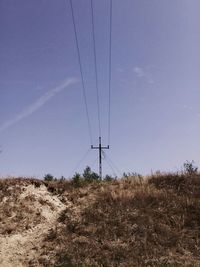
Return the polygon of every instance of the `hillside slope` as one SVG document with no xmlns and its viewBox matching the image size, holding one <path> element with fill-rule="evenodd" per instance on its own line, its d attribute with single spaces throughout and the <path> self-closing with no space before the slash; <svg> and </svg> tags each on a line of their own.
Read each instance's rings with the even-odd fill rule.
<svg viewBox="0 0 200 267">
<path fill-rule="evenodd" d="M 0 209 L 1 213 L 0 218 L 0 266 L 10 267 L 13 266 L 40 266 L 38 259 L 41 257 L 41 248 L 45 237 L 57 221 L 60 212 L 66 207 L 57 196 L 54 196 L 48 192 L 46 186 L 38 181 L 30 180 L 18 180 L 4 181 L 1 182 L 1 202 Z"/>
<path fill-rule="evenodd" d="M 11 267 L 17 266 L 21 267 L 30 266 L 84 266 L 102 266 L 106 267 L 119 266 L 131 266 L 180 267 L 185 266 L 200 267 L 200 175 L 193 176 L 168 174 L 151 177 L 144 181 L 138 177 L 130 177 L 115 181 L 94 183 L 86 183 L 78 186 L 68 181 L 62 181 L 46 183 L 32 179 L 10 179 L 0 180 L 0 266 Z"/>
</svg>

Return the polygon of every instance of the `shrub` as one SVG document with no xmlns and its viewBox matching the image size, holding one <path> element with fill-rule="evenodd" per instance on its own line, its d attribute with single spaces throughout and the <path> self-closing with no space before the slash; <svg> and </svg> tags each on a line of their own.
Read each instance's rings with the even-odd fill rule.
<svg viewBox="0 0 200 267">
<path fill-rule="evenodd" d="M 60 176 L 62 177 L 58 180 L 61 182 L 64 182 L 66 180 L 64 176 Z"/>
<path fill-rule="evenodd" d="M 90 167 L 88 166 L 87 166 L 84 171 L 83 173 L 83 177 L 86 182 L 91 182 L 100 180 L 100 178 L 98 174 L 92 171 Z"/>
<path fill-rule="evenodd" d="M 53 181 L 54 180 L 54 176 L 50 174 L 46 174 L 44 177 L 44 181 Z"/>
<path fill-rule="evenodd" d="M 111 177 L 113 176 L 107 175 L 106 175 L 104 179 L 106 181 L 112 181 L 116 178 Z"/>
<path fill-rule="evenodd" d="M 72 179 L 74 185 L 76 186 L 80 186 L 82 182 L 82 179 L 80 174 L 79 173 L 75 173 L 75 174 Z"/>
<path fill-rule="evenodd" d="M 194 166 L 194 161 L 192 160 L 191 162 L 187 161 L 183 164 L 184 170 L 185 173 L 190 175 L 197 174 L 198 170 L 198 167 Z"/>
</svg>

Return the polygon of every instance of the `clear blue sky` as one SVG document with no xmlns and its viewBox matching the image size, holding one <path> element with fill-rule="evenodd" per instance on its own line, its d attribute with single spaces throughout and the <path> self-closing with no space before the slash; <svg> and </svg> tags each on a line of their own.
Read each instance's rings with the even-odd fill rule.
<svg viewBox="0 0 200 267">
<path fill-rule="evenodd" d="M 152 170 L 177 171 L 186 160 L 193 160 L 200 166 L 200 108 L 199 104 L 200 94 L 200 26 L 200 0 L 113 0 L 112 70 L 111 121 L 111 150 L 106 152 L 121 172 L 135 171 L 146 175 Z M 0 151 L 0 175 L 24 175 L 41 177 L 49 172 L 57 176 L 70 176 L 79 161 L 90 147 L 90 142 L 80 79 L 69 0 L 0 0 Z M 90 0 L 73 0 L 85 80 L 94 145 L 98 144 L 97 111 L 91 31 L 91 19 Z M 107 146 L 108 79 L 109 11 L 109 0 L 94 0 L 94 10 L 96 43 L 100 96 L 100 103 L 103 143 Z M 97 171 L 97 151 L 91 151 L 77 170 L 81 171 L 86 165 L 90 165 Z M 105 162 L 104 173 L 113 173 Z"/>
</svg>

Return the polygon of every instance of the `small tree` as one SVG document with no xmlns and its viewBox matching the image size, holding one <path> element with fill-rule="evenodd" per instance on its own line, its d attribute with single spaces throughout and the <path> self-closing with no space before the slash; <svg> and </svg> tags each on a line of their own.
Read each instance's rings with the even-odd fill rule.
<svg viewBox="0 0 200 267">
<path fill-rule="evenodd" d="M 54 176 L 50 174 L 46 174 L 44 177 L 44 181 L 49 181 L 47 182 L 52 181 L 54 180 Z"/>
<path fill-rule="evenodd" d="M 72 180 L 75 186 L 80 186 L 82 181 L 81 175 L 79 173 L 75 173 L 75 174 L 72 178 Z"/>
<path fill-rule="evenodd" d="M 185 173 L 190 175 L 197 174 L 198 170 L 198 167 L 196 166 L 194 166 L 194 161 L 192 160 L 191 162 L 187 161 L 183 164 L 184 170 Z"/>
<path fill-rule="evenodd" d="M 65 176 L 64 178 L 63 174 L 59 180 L 60 182 L 64 182 L 65 180 Z"/>
<path fill-rule="evenodd" d="M 113 176 L 107 175 L 106 175 L 104 179 L 105 181 L 110 182 L 108 181 L 112 181 L 116 178 L 111 177 Z"/>
<path fill-rule="evenodd" d="M 89 166 L 87 166 L 84 171 L 83 174 L 83 176 L 84 180 L 88 182 L 97 181 L 99 180 L 99 175 L 97 173 L 93 172 Z"/>
</svg>

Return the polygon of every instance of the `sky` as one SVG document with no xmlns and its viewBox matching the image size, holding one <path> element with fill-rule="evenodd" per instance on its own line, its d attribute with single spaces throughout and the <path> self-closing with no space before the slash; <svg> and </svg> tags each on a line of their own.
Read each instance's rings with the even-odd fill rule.
<svg viewBox="0 0 200 267">
<path fill-rule="evenodd" d="M 120 175 L 124 172 L 137 172 L 145 175 L 158 170 L 165 171 L 179 171 L 186 160 L 194 160 L 196 165 L 200 167 L 200 77 L 199 73 L 200 65 L 200 14 L 200 0 L 113 0 L 112 35 L 111 104 L 111 128 L 110 149 L 105 151 L 103 163 L 103 174 Z M 88 165 L 98 172 L 98 151 L 90 149 L 91 144 L 86 115 L 71 12 L 69 0 L 0 0 L 0 176 L 33 176 L 41 178 L 47 173 L 57 176 L 71 177 L 76 172 L 81 172 Z M 89 113 L 92 131 L 92 145 L 98 145 L 98 123 L 93 50 L 90 0 L 72 0 L 73 4 Z M 109 58 L 109 0 L 93 0 L 95 35 L 102 135 L 102 145 L 108 146 L 108 100 Z"/>
</svg>

